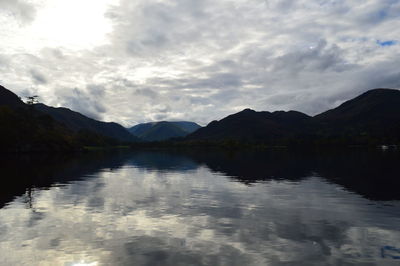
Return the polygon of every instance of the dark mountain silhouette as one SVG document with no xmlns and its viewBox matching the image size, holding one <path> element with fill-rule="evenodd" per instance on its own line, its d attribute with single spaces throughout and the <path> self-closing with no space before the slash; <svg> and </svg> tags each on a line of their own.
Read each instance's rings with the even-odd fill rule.
<svg viewBox="0 0 400 266">
<path fill-rule="evenodd" d="M 85 116 L 79 113 L 66 108 L 56 108 L 44 105 L 45 104 L 36 104 L 35 109 L 41 112 L 49 115 L 58 122 L 63 124 L 70 129 L 75 132 L 82 131 L 88 131 L 122 141 L 133 141 L 137 139 L 128 132 L 125 128 L 120 125 L 116 123 L 110 122 L 103 122 L 92 119 Z"/>
<path fill-rule="evenodd" d="M 193 133 L 194 132 L 200 128 L 202 127 L 196 123 L 187 121 L 175 121 L 173 122 L 169 122 L 171 123 L 178 126 L 179 127 L 185 131 L 189 133 Z"/>
<path fill-rule="evenodd" d="M 18 107 L 22 108 L 26 106 L 25 105 L 21 99 L 16 95 L 7 89 L 0 85 L 0 105 L 7 106 L 14 108 Z"/>
<path fill-rule="evenodd" d="M 358 145 L 373 144 L 400 144 L 400 91 L 393 89 L 373 89 L 333 109 L 312 117 L 302 113 L 294 111 L 258 112 L 248 109 L 229 116 L 219 121 L 213 121 L 203 128 L 192 122 L 170 122 L 166 121 L 142 124 L 133 127 L 128 130 L 118 124 L 102 122 L 90 118 L 66 108 L 54 108 L 41 104 L 29 105 L 25 104 L 12 92 L 0 86 L 0 123 L 2 127 L 0 145 L 7 150 L 54 150 L 75 147 L 77 143 L 88 146 L 114 145 L 123 142 L 137 141 L 138 137 L 145 141 L 163 141 L 175 138 L 181 138 L 188 143 L 232 143 L 249 143 L 273 145 L 325 145 L 354 144 Z"/>
<path fill-rule="evenodd" d="M 188 140 L 218 140 L 231 139 L 247 141 L 253 141 L 274 140 L 282 138 L 289 138 L 301 133 L 301 129 L 310 118 L 308 115 L 299 112 L 293 111 L 286 112 L 282 111 L 272 112 L 257 112 L 250 109 L 246 109 L 238 113 L 229 116 L 219 121 L 214 121 L 210 123 L 205 127 L 198 130 L 187 137 Z"/>
<path fill-rule="evenodd" d="M 348 136 L 395 137 L 400 137 L 400 91 L 392 89 L 373 89 L 357 97 L 342 104 L 338 107 L 315 116 L 312 120 L 313 127 L 319 136 Z"/>
<path fill-rule="evenodd" d="M 145 141 L 162 141 L 174 138 L 180 137 L 184 137 L 191 133 L 200 128 L 200 126 L 194 122 L 180 121 L 174 122 L 162 121 L 160 122 L 156 122 L 139 124 L 129 129 L 132 135 L 136 136 Z"/>
<path fill-rule="evenodd" d="M 36 111 L 33 107 L 25 104 L 21 101 L 19 97 L 10 91 L 0 86 L 0 151 L 7 152 L 21 152 L 44 151 L 70 151 L 79 149 L 79 145 L 72 135 L 71 131 L 55 121 L 49 116 Z"/>
<path fill-rule="evenodd" d="M 59 151 L 74 151 L 82 149 L 83 146 L 107 146 L 120 144 L 122 140 L 123 142 L 137 140 L 126 129 L 115 123 L 107 123 L 94 120 L 65 108 L 55 108 L 46 106 L 42 104 L 34 104 L 29 105 L 22 102 L 18 96 L 0 85 L 0 151 L 7 152 Z"/>
<path fill-rule="evenodd" d="M 147 131 L 157 123 L 155 122 L 151 122 L 149 123 L 144 123 L 136 125 L 130 128 L 128 128 L 128 130 L 131 134 L 136 136 L 138 137 L 145 133 Z"/>
<path fill-rule="evenodd" d="M 302 113 L 293 111 L 285 112 L 281 111 L 275 112 L 258 112 L 248 109 L 229 116 L 219 121 L 214 121 L 184 138 L 189 141 L 220 141 L 231 140 L 268 143 L 273 144 L 291 144 L 295 143 L 310 144 L 352 144 L 383 143 L 400 143 L 400 91 L 393 89 L 374 89 L 344 103 L 338 107 L 320 114 L 314 117 L 310 117 Z"/>
</svg>

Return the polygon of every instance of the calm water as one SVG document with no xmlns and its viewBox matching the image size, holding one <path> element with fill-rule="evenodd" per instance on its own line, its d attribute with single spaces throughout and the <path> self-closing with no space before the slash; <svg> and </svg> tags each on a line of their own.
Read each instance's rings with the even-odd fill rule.
<svg viewBox="0 0 400 266">
<path fill-rule="evenodd" d="M 123 152 L 103 154 L 88 154 L 75 157 L 49 158 L 42 156 L 6 158 L 1 159 L 0 234 L 0 265 L 64 265 L 68 266 L 101 265 L 334 265 L 400 265 L 400 155 L 393 151 L 380 152 L 354 151 L 309 153 L 277 151 L 266 153 L 224 153 L 216 151 L 169 152 L 148 151 L 144 152 Z"/>
</svg>

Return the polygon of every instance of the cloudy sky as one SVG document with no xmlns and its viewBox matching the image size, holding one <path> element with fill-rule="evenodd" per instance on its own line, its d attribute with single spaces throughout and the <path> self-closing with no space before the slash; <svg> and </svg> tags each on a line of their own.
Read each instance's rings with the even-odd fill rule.
<svg viewBox="0 0 400 266">
<path fill-rule="evenodd" d="M 165 120 L 190 120 L 204 124 L 248 107 L 257 110 L 298 110 L 313 115 L 332 107 L 371 88 L 382 87 L 400 88 L 400 0 L 179 0 L 0 0 L 0 83 L 22 97 L 37 94 L 42 102 L 54 106 L 65 106 L 94 118 L 106 121 L 115 121 L 127 126 L 146 121 Z"/>
</svg>

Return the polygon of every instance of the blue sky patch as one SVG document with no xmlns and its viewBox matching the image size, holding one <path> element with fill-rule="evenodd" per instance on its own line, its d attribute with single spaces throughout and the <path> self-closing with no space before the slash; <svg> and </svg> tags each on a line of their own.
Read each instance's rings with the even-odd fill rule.
<svg viewBox="0 0 400 266">
<path fill-rule="evenodd" d="M 379 45 L 383 47 L 388 46 L 392 46 L 397 44 L 399 42 L 395 40 L 391 40 L 383 41 L 378 40 L 377 43 Z"/>
</svg>

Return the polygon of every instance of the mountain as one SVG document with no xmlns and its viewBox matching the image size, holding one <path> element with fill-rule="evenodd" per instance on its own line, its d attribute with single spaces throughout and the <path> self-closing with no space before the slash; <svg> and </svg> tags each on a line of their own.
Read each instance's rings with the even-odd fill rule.
<svg viewBox="0 0 400 266">
<path fill-rule="evenodd" d="M 345 102 L 337 107 L 312 117 L 296 111 L 257 112 L 249 108 L 224 118 L 219 121 L 213 121 L 206 126 L 202 128 L 196 123 L 183 121 L 177 122 L 169 122 L 165 121 L 141 124 L 135 126 L 127 130 L 118 124 L 98 121 L 66 108 L 56 108 L 47 106 L 43 104 L 27 105 L 16 95 L 0 85 L 0 151 L 36 151 L 73 150 L 80 146 L 94 146 L 115 145 L 123 141 L 136 141 L 140 138 L 145 141 L 162 141 L 180 137 L 189 142 L 204 141 L 217 143 L 232 140 L 239 142 L 262 143 L 270 145 L 280 145 L 315 144 L 319 145 L 356 144 L 400 144 L 400 91 L 393 89 L 374 89 L 366 92 L 355 98 Z"/>
<path fill-rule="evenodd" d="M 0 151 L 5 152 L 20 152 L 65 151 L 72 151 L 80 148 L 71 131 L 55 121 L 49 116 L 36 111 L 33 107 L 23 103 L 18 96 L 0 85 Z"/>
<path fill-rule="evenodd" d="M 21 99 L 16 95 L 7 89 L 0 85 L 0 105 L 12 107 L 12 108 L 19 107 L 25 107 L 25 105 Z"/>
<path fill-rule="evenodd" d="M 385 143 L 400 143 L 400 91 L 393 89 L 372 89 L 355 98 L 345 102 L 336 108 L 327 111 L 313 117 L 294 111 L 285 112 L 281 111 L 275 112 L 258 112 L 248 109 L 229 116 L 219 121 L 214 121 L 186 137 L 190 141 L 216 141 L 231 140 L 268 143 L 273 144 L 283 144 L 288 145 L 292 143 L 315 144 L 362 144 Z"/>
<path fill-rule="evenodd" d="M 393 89 L 373 89 L 351 100 L 345 102 L 336 108 L 322 113 L 312 118 L 313 127 L 317 134 L 321 136 L 358 136 L 381 137 L 400 137 L 400 91 Z"/>
<path fill-rule="evenodd" d="M 156 122 L 152 122 L 148 123 L 142 123 L 134 126 L 130 128 L 128 128 L 128 131 L 133 135 L 139 137 L 144 134 L 155 125 L 158 123 Z"/>
<path fill-rule="evenodd" d="M 155 122 L 139 124 L 128 129 L 131 134 L 145 141 L 162 141 L 174 138 L 180 137 L 184 137 L 202 127 L 193 122 L 182 121 L 172 122 L 164 121 L 159 122 Z"/>
<path fill-rule="evenodd" d="M 65 108 L 55 108 L 40 104 L 24 104 L 19 97 L 12 92 L 1 86 L 0 87 L 0 151 L 4 152 L 63 151 L 73 151 L 80 150 L 85 146 L 113 146 L 118 145 L 123 141 L 134 141 L 139 140 L 133 136 L 122 126 L 115 123 L 107 123 L 94 120 L 83 115 Z"/>
<path fill-rule="evenodd" d="M 176 121 L 172 122 L 169 122 L 179 127 L 185 131 L 189 133 L 189 134 L 194 132 L 200 128 L 202 127 L 196 123 L 192 122 L 184 121 Z"/>
<path fill-rule="evenodd" d="M 85 116 L 79 113 L 66 108 L 56 108 L 44 105 L 45 104 L 35 104 L 35 109 L 43 113 L 50 115 L 54 119 L 60 123 L 64 125 L 70 129 L 75 132 L 82 131 L 88 131 L 111 138 L 116 139 L 122 141 L 133 141 L 137 139 L 128 132 L 125 128 L 118 124 L 113 122 L 103 122 L 92 119 Z"/>
<path fill-rule="evenodd" d="M 295 137 L 297 135 L 302 133 L 302 127 L 312 118 L 307 115 L 299 112 L 293 111 L 286 112 L 282 111 L 270 112 L 257 112 L 250 109 L 246 109 L 238 113 L 229 116 L 219 121 L 214 121 L 210 123 L 205 127 L 200 129 L 186 137 L 187 140 L 203 140 L 218 141 L 225 140 L 256 141 L 273 141 L 278 139 Z"/>
</svg>

